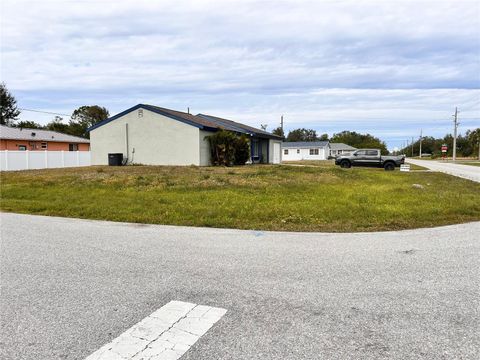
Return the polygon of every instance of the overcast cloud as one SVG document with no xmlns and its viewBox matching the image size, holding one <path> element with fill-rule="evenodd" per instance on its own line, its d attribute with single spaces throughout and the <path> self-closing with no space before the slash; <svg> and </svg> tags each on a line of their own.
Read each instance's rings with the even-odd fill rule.
<svg viewBox="0 0 480 360">
<path fill-rule="evenodd" d="M 284 114 L 286 128 L 307 127 L 331 134 L 344 130 L 368 131 L 386 140 L 391 148 L 418 134 L 422 127 L 425 135 L 441 136 L 452 129 L 451 115 L 457 105 L 460 111 L 461 131 L 480 126 L 480 1 L 249 1 L 23 1 L 3 0 L 1 11 L 1 77 L 17 98 L 20 107 L 70 114 L 78 106 L 92 104 L 104 105 L 114 114 L 138 103 L 148 103 L 185 111 L 189 106 L 194 113 L 203 112 L 231 118 L 257 126 L 267 123 L 270 130 L 279 125 L 280 114 Z M 53 116 L 23 112 L 20 118 L 45 123 Z"/>
</svg>

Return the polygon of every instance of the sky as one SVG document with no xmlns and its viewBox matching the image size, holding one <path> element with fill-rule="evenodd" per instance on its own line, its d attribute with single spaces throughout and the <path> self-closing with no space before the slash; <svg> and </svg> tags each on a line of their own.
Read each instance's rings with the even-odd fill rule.
<svg viewBox="0 0 480 360">
<path fill-rule="evenodd" d="M 68 115 L 79 106 L 96 104 L 107 108 L 113 115 L 141 102 L 194 113 L 204 113 L 232 119 L 258 127 L 265 123 L 268 131 L 279 126 L 283 114 L 286 131 L 300 127 L 313 128 L 320 134 L 331 134 L 347 130 L 370 133 L 386 141 L 390 149 L 402 146 L 407 139 L 418 138 L 421 130 L 424 136 L 442 136 L 453 131 L 453 115 L 456 105 L 459 110 L 460 133 L 480 126 L 480 1 L 443 0 L 351 1 L 202 1 L 150 1 L 140 0 L 50 1 L 2 0 L 0 10 L 1 30 L 1 79 L 16 98 L 20 108 L 38 110 Z M 19 119 L 48 123 L 54 115 L 23 111 Z"/>
</svg>

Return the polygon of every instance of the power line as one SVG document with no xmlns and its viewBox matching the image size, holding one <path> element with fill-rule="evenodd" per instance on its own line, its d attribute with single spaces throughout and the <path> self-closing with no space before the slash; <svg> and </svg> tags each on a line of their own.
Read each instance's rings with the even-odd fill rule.
<svg viewBox="0 0 480 360">
<path fill-rule="evenodd" d="M 71 114 L 66 114 L 51 112 L 39 110 L 32 109 L 20 108 L 18 109 L 22 111 L 27 111 L 41 113 L 56 115 L 67 116 L 71 117 Z"/>
</svg>

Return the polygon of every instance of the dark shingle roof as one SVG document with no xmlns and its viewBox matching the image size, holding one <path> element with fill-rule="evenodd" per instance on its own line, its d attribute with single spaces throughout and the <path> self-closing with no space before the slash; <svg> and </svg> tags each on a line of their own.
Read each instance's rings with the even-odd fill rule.
<svg viewBox="0 0 480 360">
<path fill-rule="evenodd" d="M 250 134 L 255 136 L 271 138 L 280 140 L 282 138 L 265 131 L 258 129 L 230 120 L 203 114 L 194 115 L 187 113 L 156 106 L 145 104 L 139 104 L 124 111 L 89 128 L 87 131 L 90 131 L 105 124 L 140 108 L 148 110 L 177 120 L 208 131 L 215 131 L 219 129 L 223 129 L 240 133 Z"/>
<path fill-rule="evenodd" d="M 247 125 L 230 120 L 210 115 L 202 114 L 198 114 L 197 116 L 212 122 L 216 124 L 219 128 L 236 132 L 255 135 L 255 136 L 272 138 L 277 139 L 282 139 L 278 136 L 263 130 L 258 129 Z"/>
<path fill-rule="evenodd" d="M 327 141 L 318 141 L 314 142 L 284 142 L 282 143 L 282 147 L 287 148 L 310 148 L 321 147 L 325 147 L 330 143 Z"/>
</svg>

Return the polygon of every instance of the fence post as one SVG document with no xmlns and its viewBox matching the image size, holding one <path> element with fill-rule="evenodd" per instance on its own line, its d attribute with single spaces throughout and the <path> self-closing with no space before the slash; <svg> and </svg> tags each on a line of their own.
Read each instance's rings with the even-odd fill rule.
<svg viewBox="0 0 480 360">
<path fill-rule="evenodd" d="M 77 167 L 80 166 L 80 157 L 79 152 L 77 149 L 76 154 Z"/>
<path fill-rule="evenodd" d="M 45 152 L 45 168 L 48 168 L 48 154 L 47 150 L 43 151 Z"/>
<path fill-rule="evenodd" d="M 8 167 L 8 159 L 9 153 L 8 155 L 8 150 L 5 150 L 5 170 L 9 170 Z"/>
<path fill-rule="evenodd" d="M 65 166 L 65 161 L 64 150 L 61 151 L 62 159 L 62 163 L 61 161 L 62 165 L 62 168 L 66 167 Z"/>
<path fill-rule="evenodd" d="M 26 168 L 28 171 L 29 167 L 29 151 L 27 150 L 25 151 L 26 157 Z"/>
</svg>

